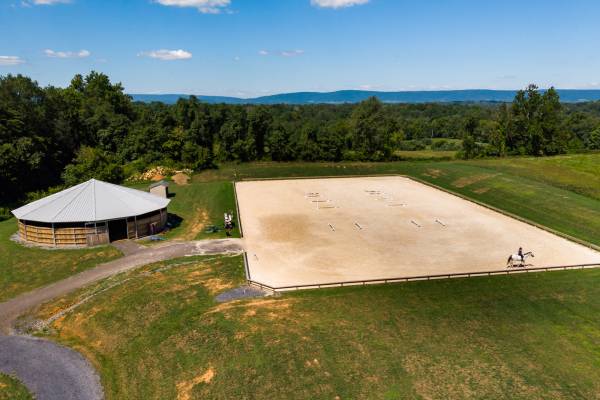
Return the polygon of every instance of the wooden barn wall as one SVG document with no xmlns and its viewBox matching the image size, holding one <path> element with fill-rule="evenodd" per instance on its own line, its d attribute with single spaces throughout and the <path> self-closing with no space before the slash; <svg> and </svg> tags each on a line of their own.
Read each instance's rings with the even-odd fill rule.
<svg viewBox="0 0 600 400">
<path fill-rule="evenodd" d="M 131 238 L 142 237 L 146 236 L 151 235 L 151 225 L 155 223 L 156 229 L 154 233 L 157 233 L 163 230 L 166 224 L 167 220 L 167 211 L 163 209 L 162 213 L 157 211 L 155 214 L 135 218 L 137 219 L 129 218 L 128 221 L 128 237 Z M 137 223 L 137 237 L 136 234 L 136 221 Z"/>
<path fill-rule="evenodd" d="M 18 224 L 20 238 L 26 241 L 48 246 L 84 246 L 104 244 L 108 243 L 108 235 L 105 227 L 99 225 L 96 230 L 93 226 L 83 227 L 55 227 L 54 232 L 52 227 L 47 227 L 32 225 L 19 221 Z"/>
<path fill-rule="evenodd" d="M 55 226 L 54 233 L 52 227 L 38 226 L 26 223 L 22 221 L 18 221 L 18 230 L 20 238 L 23 240 L 48 246 L 93 246 L 109 243 L 109 234 L 106 222 L 100 222 L 95 226 L 91 225 L 76 227 L 60 227 L 60 225 Z M 136 218 L 131 217 L 127 219 L 127 230 L 128 238 L 133 239 L 151 235 L 151 225 L 154 224 L 156 234 L 165 228 L 167 220 L 167 209 L 161 211 Z"/>
</svg>

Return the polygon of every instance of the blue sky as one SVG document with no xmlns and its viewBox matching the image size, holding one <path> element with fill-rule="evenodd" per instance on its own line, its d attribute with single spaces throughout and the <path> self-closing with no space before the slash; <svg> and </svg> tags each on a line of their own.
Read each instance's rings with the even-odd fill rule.
<svg viewBox="0 0 600 400">
<path fill-rule="evenodd" d="M 516 89 L 533 81 L 543 87 L 553 85 L 560 88 L 600 88 L 600 2 L 596 0 L 322 0 L 0 0 L 0 74 L 21 73 L 30 76 L 43 85 L 66 86 L 74 74 L 97 70 L 108 74 L 112 80 L 121 82 L 129 93 L 186 93 L 239 96 L 244 97 L 291 91 L 326 91 L 343 89 L 403 90 L 485 88 Z"/>
</svg>

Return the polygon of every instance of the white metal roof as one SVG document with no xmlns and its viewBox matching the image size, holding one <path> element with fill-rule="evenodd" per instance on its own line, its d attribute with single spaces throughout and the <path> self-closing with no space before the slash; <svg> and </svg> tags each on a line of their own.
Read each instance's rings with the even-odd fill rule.
<svg viewBox="0 0 600 400">
<path fill-rule="evenodd" d="M 165 208 L 171 200 L 149 193 L 97 180 L 91 180 L 33 202 L 12 211 L 17 218 L 23 220 L 52 223 L 71 222 L 85 222 L 102 221 L 136 216 Z"/>
</svg>

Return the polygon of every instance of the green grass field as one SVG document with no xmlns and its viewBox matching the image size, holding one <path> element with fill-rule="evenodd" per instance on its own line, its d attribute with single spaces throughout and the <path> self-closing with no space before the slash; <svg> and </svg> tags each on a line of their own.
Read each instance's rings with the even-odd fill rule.
<svg viewBox="0 0 600 400">
<path fill-rule="evenodd" d="M 456 156 L 457 151 L 449 151 L 427 150 L 421 150 L 405 151 L 399 150 L 394 152 L 394 155 L 398 157 L 402 160 L 453 160 Z"/>
<path fill-rule="evenodd" d="M 199 239 L 221 238 L 226 236 L 223 230 L 223 214 L 232 210 L 235 218 L 236 209 L 233 184 L 227 181 L 220 182 L 203 182 L 180 186 L 171 183 L 170 190 L 174 195 L 168 209 L 170 214 L 182 219 L 181 224 L 165 234 L 165 238 L 174 238 L 190 240 Z M 206 228 L 211 225 L 219 226 L 220 230 L 214 233 L 207 233 Z M 232 233 L 233 237 L 239 237 L 239 231 L 237 225 Z"/>
<path fill-rule="evenodd" d="M 16 219 L 11 219 L 0 223 L 0 301 L 6 300 L 19 294 L 48 284 L 57 281 L 106 261 L 119 257 L 121 253 L 116 249 L 110 246 L 105 246 L 89 249 L 56 250 L 25 247 L 10 240 L 10 236 L 17 231 Z"/>
<path fill-rule="evenodd" d="M 33 313 L 43 320 L 94 292 L 95 296 L 39 333 L 85 353 L 99 370 L 108 399 L 280 398 L 487 399 L 600 399 L 600 270 L 571 271 L 437 281 L 288 293 L 281 297 L 216 304 L 213 296 L 245 281 L 241 257 L 195 257 L 154 264 L 104 281 L 46 305 Z M 193 176 L 191 185 L 170 187 L 175 194 L 169 210 L 183 221 L 165 236 L 171 239 L 221 237 L 223 233 L 205 234 L 204 226 L 222 223 L 222 213 L 234 207 L 232 179 L 398 174 L 411 176 L 600 246 L 600 154 L 570 156 L 466 161 L 410 161 L 390 163 L 273 163 L 231 164 Z"/>
<path fill-rule="evenodd" d="M 29 400 L 33 398 L 24 385 L 14 378 L 0 373 L 0 400 Z"/>
<path fill-rule="evenodd" d="M 182 259 L 154 265 L 116 277 L 42 308 L 36 314 L 43 319 L 94 291 L 119 281 L 123 284 L 103 292 L 52 324 L 44 334 L 83 352 L 99 369 L 108 399 L 290 398 L 295 399 L 371 398 L 376 399 L 600 399 L 600 270 L 573 271 L 407 283 L 392 285 L 308 291 L 286 294 L 280 297 L 215 304 L 214 295 L 244 281 L 241 257 Z M 171 269 L 159 269 L 169 263 Z"/>
</svg>

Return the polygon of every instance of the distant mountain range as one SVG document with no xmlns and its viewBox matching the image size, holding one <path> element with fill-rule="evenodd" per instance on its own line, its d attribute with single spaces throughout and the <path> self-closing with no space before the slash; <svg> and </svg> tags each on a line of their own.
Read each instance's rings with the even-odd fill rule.
<svg viewBox="0 0 600 400">
<path fill-rule="evenodd" d="M 404 91 L 392 92 L 349 90 L 330 92 L 303 92 L 287 93 L 251 98 L 245 98 L 196 95 L 199 100 L 209 103 L 248 104 L 331 104 L 354 103 L 362 101 L 372 96 L 379 98 L 382 102 L 391 103 L 426 103 L 471 102 L 511 102 L 516 94 L 516 90 L 458 90 L 436 91 Z M 600 90 L 558 89 L 561 101 L 566 102 L 579 102 L 600 100 Z M 162 102 L 168 104 L 173 104 L 180 98 L 188 98 L 190 95 L 178 94 L 130 94 L 135 101 L 148 102 Z"/>
</svg>

